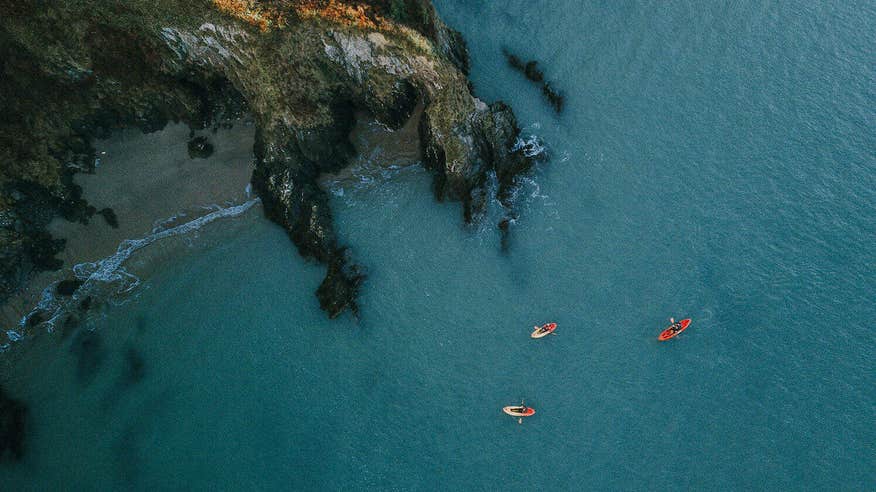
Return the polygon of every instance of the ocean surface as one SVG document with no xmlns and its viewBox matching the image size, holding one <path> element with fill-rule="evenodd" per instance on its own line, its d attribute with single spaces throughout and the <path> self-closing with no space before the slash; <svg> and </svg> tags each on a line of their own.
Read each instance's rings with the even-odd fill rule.
<svg viewBox="0 0 876 492">
<path fill-rule="evenodd" d="M 25 461 L 0 465 L 0 490 L 390 489 L 395 490 L 876 490 L 876 67 L 876 6 L 871 2 L 556 2 L 438 0 L 438 10 L 469 42 L 475 91 L 485 101 L 505 100 L 513 106 L 526 133 L 544 139 L 552 155 L 522 188 L 509 252 L 503 255 L 493 222 L 466 229 L 459 203 L 435 203 L 423 168 L 365 161 L 350 177 L 330 182 L 338 232 L 370 273 L 362 291 L 360 319 L 327 320 L 314 295 L 325 268 L 302 260 L 283 231 L 263 218 L 258 205 L 237 217 L 217 220 L 154 255 L 162 259 L 130 294 L 78 329 L 29 337 L 6 351 L 2 385 L 31 407 Z M 530 82 L 507 66 L 502 48 L 538 62 L 551 84 L 566 95 L 566 110 L 557 116 Z M 689 329 L 668 343 L 655 340 L 670 316 L 694 319 Z M 524 398 L 538 412 L 521 425 L 500 410 Z M 557 335 L 534 341 L 528 337 L 534 323 L 558 322 Z"/>
</svg>

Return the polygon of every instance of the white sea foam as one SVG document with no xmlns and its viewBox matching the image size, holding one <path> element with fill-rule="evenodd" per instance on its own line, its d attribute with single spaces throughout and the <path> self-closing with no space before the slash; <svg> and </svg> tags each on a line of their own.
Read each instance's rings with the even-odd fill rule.
<svg viewBox="0 0 876 492">
<path fill-rule="evenodd" d="M 541 139 L 537 135 L 531 134 L 527 137 L 518 137 L 512 150 L 515 151 L 521 150 L 526 157 L 532 158 L 545 155 L 546 149 Z"/>
<path fill-rule="evenodd" d="M 56 284 L 52 284 L 44 289 L 40 300 L 36 307 L 21 319 L 18 330 L 7 331 L 7 336 L 12 343 L 21 339 L 31 317 L 38 314 L 49 317 L 43 321 L 50 332 L 54 330 L 56 321 L 63 318 L 70 308 L 77 306 L 86 297 L 96 295 L 108 299 L 129 293 L 140 284 L 140 279 L 124 269 L 123 264 L 137 251 L 165 238 L 189 234 L 218 219 L 239 216 L 260 201 L 256 198 L 237 205 L 224 208 L 217 206 L 208 207 L 213 211 L 190 221 L 171 227 L 166 226 L 184 216 L 180 214 L 157 222 L 151 233 L 143 238 L 123 240 L 114 254 L 96 262 L 86 262 L 75 265 L 72 270 L 76 278 L 83 282 L 71 298 L 60 298 L 54 295 Z M 7 349 L 9 344 L 0 347 L 0 351 Z"/>
</svg>

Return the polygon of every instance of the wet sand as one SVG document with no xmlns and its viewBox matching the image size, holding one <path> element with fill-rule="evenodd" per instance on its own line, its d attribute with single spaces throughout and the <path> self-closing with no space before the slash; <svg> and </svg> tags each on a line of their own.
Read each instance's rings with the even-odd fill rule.
<svg viewBox="0 0 876 492">
<path fill-rule="evenodd" d="M 94 174 L 77 174 L 73 180 L 82 187 L 84 198 L 98 210 L 108 207 L 114 211 L 118 221 L 118 228 L 112 228 L 101 215 L 95 214 L 87 224 L 73 223 L 58 217 L 47 227 L 54 237 L 66 239 L 66 247 L 57 257 L 65 262 L 62 269 L 55 272 L 42 272 L 33 277 L 26 288 L 0 308 L 0 327 L 7 329 L 15 327 L 23 315 L 30 311 L 39 299 L 43 289 L 51 283 L 71 276 L 70 269 L 76 264 L 96 261 L 113 254 L 123 240 L 141 238 L 149 234 L 159 222 L 174 217 L 183 222 L 205 215 L 215 209 L 214 205 L 227 206 L 245 201 L 254 161 L 253 151 L 254 125 L 246 119 L 235 121 L 231 129 L 223 128 L 214 133 L 210 130 L 198 131 L 195 135 L 207 137 L 215 150 L 208 158 L 191 158 L 188 153 L 189 127 L 184 124 L 170 124 L 163 130 L 146 135 L 137 130 L 123 130 L 104 140 L 94 142 L 99 162 Z"/>
</svg>

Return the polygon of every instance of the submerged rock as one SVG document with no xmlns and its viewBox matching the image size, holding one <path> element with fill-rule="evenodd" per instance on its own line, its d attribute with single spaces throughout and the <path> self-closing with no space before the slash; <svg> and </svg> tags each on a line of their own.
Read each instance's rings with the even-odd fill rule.
<svg viewBox="0 0 876 492">
<path fill-rule="evenodd" d="M 118 219 L 115 213 L 112 208 L 107 207 L 98 211 L 97 213 L 102 216 L 107 224 L 114 229 L 119 227 Z"/>
<path fill-rule="evenodd" d="M 507 49 L 503 48 L 503 52 L 509 65 L 516 70 L 524 74 L 527 79 L 540 86 L 542 93 L 550 105 L 557 113 L 561 113 L 563 109 L 565 100 L 563 95 L 553 87 L 551 83 L 546 80 L 543 72 L 538 67 L 538 62 L 534 60 L 524 62 L 517 56 L 509 52 Z"/>
<path fill-rule="evenodd" d="M 92 296 L 86 296 L 80 303 L 78 309 L 83 312 L 85 312 L 89 310 L 92 306 L 93 298 Z"/>
<path fill-rule="evenodd" d="M 141 314 L 136 316 L 135 321 L 135 327 L 137 333 L 141 333 L 145 332 L 149 325 L 149 319 L 144 315 Z"/>
<path fill-rule="evenodd" d="M 198 158 L 206 158 L 212 155 L 214 150 L 213 145 L 208 141 L 207 137 L 199 136 L 190 139 L 187 144 L 189 157 L 193 159 Z"/>
<path fill-rule="evenodd" d="M 140 382 L 143 378 L 145 374 L 145 362 L 142 356 L 137 350 L 130 346 L 126 351 L 124 360 L 125 362 L 122 378 L 120 384 L 125 387 L 133 385 Z"/>
<path fill-rule="evenodd" d="M 0 387 L 0 461 L 9 458 L 16 460 L 20 460 L 24 454 L 24 448 L 25 434 L 28 412 L 23 403 L 13 399 L 6 394 L 2 387 Z"/>
<path fill-rule="evenodd" d="M 545 82 L 542 86 L 542 92 L 556 112 L 558 113 L 562 112 L 564 105 L 564 96 L 554 89 L 549 83 Z"/>
<path fill-rule="evenodd" d="M 56 293 L 63 296 L 72 296 L 77 289 L 81 286 L 83 282 L 77 279 L 68 279 L 60 282 L 56 285 Z"/>
<path fill-rule="evenodd" d="M 537 67 L 537 61 L 530 61 L 526 63 L 524 69 L 524 73 L 526 77 L 530 80 L 534 82 L 540 82 L 544 81 L 544 74 Z"/>
<path fill-rule="evenodd" d="M 84 385 L 88 384 L 93 380 L 106 358 L 106 350 L 104 347 L 103 340 L 97 332 L 82 328 L 76 335 L 73 340 L 71 348 L 72 353 L 77 357 L 77 380 Z"/>
</svg>

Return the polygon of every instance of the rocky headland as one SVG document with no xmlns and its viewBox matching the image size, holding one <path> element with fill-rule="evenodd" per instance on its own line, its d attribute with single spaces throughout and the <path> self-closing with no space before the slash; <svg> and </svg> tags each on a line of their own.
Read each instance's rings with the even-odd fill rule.
<svg viewBox="0 0 876 492">
<path fill-rule="evenodd" d="M 268 217 L 285 228 L 301 255 L 326 264 L 328 273 L 316 292 L 323 309 L 333 318 L 347 309 L 357 313 L 356 295 L 363 277 L 352 253 L 336 239 L 327 193 L 319 184 L 320 175 L 341 171 L 356 153 L 349 136 L 362 112 L 395 130 L 416 116 L 422 164 L 433 173 L 435 197 L 462 202 L 464 221 L 477 221 L 486 209 L 488 177 L 496 173 L 499 199 L 509 212 L 499 229 L 507 234 L 517 177 L 531 169 L 533 158 L 519 139 L 520 132 L 511 109 L 500 102 L 488 105 L 473 96 L 467 77 L 468 58 L 463 39 L 440 20 L 429 0 L 326 0 L 74 1 L 54 3 L 0 0 L 0 108 L 5 116 L 0 123 L 0 302 L 19 289 L 35 272 L 61 268 L 57 255 L 65 245 L 46 230 L 50 221 L 59 215 L 70 221 L 117 220 L 111 209 L 99 211 L 85 200 L 72 175 L 96 172 L 93 141 L 117 129 L 136 127 L 147 133 L 163 128 L 169 121 L 184 122 L 194 129 L 211 128 L 247 112 L 255 125 L 253 186 Z M 214 151 L 208 141 L 193 137 L 188 149 L 191 158 L 206 158 Z M 76 291 L 76 282 L 62 286 Z"/>
</svg>

